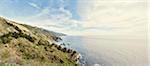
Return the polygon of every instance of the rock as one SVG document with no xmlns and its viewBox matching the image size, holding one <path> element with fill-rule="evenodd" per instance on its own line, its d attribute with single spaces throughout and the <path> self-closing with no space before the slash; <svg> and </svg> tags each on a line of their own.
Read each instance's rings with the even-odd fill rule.
<svg viewBox="0 0 150 66">
<path fill-rule="evenodd" d="M 100 66 L 102 65 L 96 64 L 93 65 L 96 66 Z"/>
<path fill-rule="evenodd" d="M 80 59 L 81 55 L 81 54 L 76 52 L 75 50 L 70 56 L 70 60 L 74 61 L 78 61 Z"/>
</svg>

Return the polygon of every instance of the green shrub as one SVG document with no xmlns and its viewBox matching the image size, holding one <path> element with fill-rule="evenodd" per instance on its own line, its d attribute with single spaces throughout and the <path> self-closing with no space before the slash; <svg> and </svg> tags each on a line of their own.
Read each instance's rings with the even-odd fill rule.
<svg viewBox="0 0 150 66">
<path fill-rule="evenodd" d="M 3 41 L 1 42 L 5 44 L 10 42 L 12 39 L 10 37 L 6 38 L 8 37 L 4 37 L 0 40 Z"/>
<path fill-rule="evenodd" d="M 65 47 L 61 50 L 64 52 L 68 51 L 67 50 L 67 48 Z"/>
<path fill-rule="evenodd" d="M 74 51 L 72 49 L 68 49 L 67 52 L 68 53 L 70 53 Z"/>
<path fill-rule="evenodd" d="M 5 63 L 4 66 L 21 66 L 17 64 L 13 64 Z"/>
<path fill-rule="evenodd" d="M 45 40 L 41 40 L 43 39 L 39 40 L 38 45 L 43 45 L 48 46 L 49 44 L 49 42 Z"/>
<path fill-rule="evenodd" d="M 60 45 L 56 48 L 59 50 L 63 49 L 62 48 Z"/>
<path fill-rule="evenodd" d="M 33 42 L 37 39 L 33 37 L 32 37 L 29 35 L 24 35 L 24 38 L 28 39 L 29 41 Z"/>
</svg>

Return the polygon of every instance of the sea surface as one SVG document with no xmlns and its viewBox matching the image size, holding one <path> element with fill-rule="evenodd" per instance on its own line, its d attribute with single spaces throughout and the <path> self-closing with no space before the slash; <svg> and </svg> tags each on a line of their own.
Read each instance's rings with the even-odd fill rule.
<svg viewBox="0 0 150 66">
<path fill-rule="evenodd" d="M 148 57 L 148 42 L 147 37 L 139 36 L 66 36 L 64 37 L 63 38 L 63 42 L 67 43 L 68 44 L 67 47 L 70 48 L 74 48 L 72 49 L 76 50 L 81 53 L 82 56 L 80 60 L 81 66 L 149 66 Z"/>
</svg>

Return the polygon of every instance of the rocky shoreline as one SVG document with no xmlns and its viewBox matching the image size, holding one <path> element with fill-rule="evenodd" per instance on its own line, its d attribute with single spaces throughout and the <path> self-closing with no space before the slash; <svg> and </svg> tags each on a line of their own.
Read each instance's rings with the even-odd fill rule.
<svg viewBox="0 0 150 66">
<path fill-rule="evenodd" d="M 59 37 L 66 34 L 56 33 L 52 31 L 48 31 L 44 29 L 24 24 L 20 24 L 16 22 L 8 20 L 4 18 L 0 17 L 0 53 L 0 66 L 5 66 L 13 64 L 17 66 L 17 65 L 20 66 L 78 66 L 80 65 L 76 62 L 79 60 L 79 54 L 77 51 L 63 47 L 62 46 L 55 43 L 56 42 L 60 40 L 63 40 Z"/>
</svg>

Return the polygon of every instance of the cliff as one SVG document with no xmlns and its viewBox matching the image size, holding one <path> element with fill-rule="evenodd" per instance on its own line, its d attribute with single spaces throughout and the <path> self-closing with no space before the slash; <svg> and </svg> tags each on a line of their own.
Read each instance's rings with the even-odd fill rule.
<svg viewBox="0 0 150 66">
<path fill-rule="evenodd" d="M 39 28 L 24 24 L 20 24 L 16 22 L 5 19 L 1 17 L 0 18 L 0 66 L 5 66 L 13 64 L 17 66 L 78 66 L 78 64 L 76 64 L 77 58 L 72 59 L 76 54 L 77 56 L 77 52 L 71 49 L 68 49 L 64 47 L 62 47 L 54 43 L 55 42 L 59 39 L 62 39 L 58 37 L 66 34 L 57 33 L 40 28 Z"/>
</svg>

